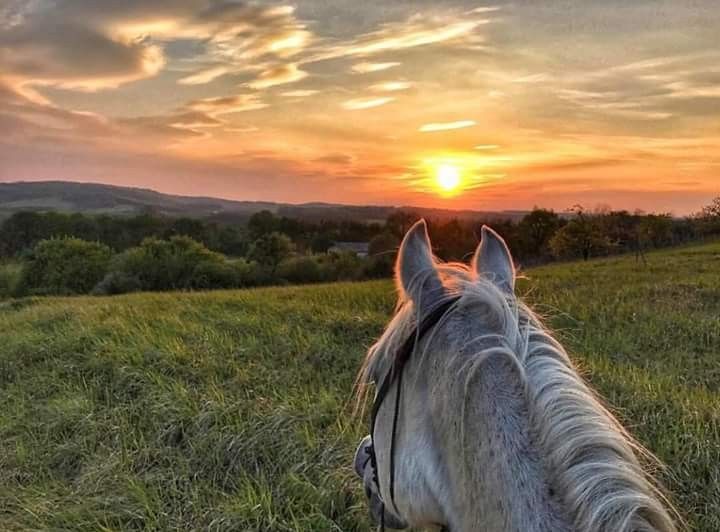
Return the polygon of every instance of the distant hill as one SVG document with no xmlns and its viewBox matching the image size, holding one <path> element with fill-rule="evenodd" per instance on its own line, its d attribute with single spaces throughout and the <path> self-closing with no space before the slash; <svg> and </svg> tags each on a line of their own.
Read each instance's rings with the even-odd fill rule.
<svg viewBox="0 0 720 532">
<path fill-rule="evenodd" d="M 55 181 L 0 183 L 0 218 L 5 218 L 15 212 L 24 210 L 74 212 L 93 214 L 133 215 L 146 212 L 170 216 L 184 216 L 215 219 L 219 221 L 241 221 L 262 210 L 268 210 L 278 215 L 307 220 L 348 220 L 364 222 L 383 221 L 391 214 L 398 211 L 411 211 L 429 218 L 490 219 L 520 219 L 526 211 L 510 211 L 494 212 L 463 210 L 434 209 L 405 206 L 356 206 L 316 202 L 301 204 L 292 204 L 257 201 L 240 201 L 206 197 L 192 197 L 166 194 L 151 190 L 94 183 L 84 183 Z"/>
</svg>

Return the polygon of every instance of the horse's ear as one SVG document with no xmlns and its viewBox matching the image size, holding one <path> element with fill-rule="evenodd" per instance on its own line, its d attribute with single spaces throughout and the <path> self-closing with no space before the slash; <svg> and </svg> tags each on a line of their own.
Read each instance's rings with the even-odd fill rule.
<svg viewBox="0 0 720 532">
<path fill-rule="evenodd" d="M 503 238 L 497 233 L 489 227 L 484 225 L 482 229 L 481 241 L 475 253 L 472 264 L 473 270 L 480 276 L 487 278 L 504 291 L 513 293 L 515 284 L 515 269 L 512 257 L 508 247 Z"/>
<path fill-rule="evenodd" d="M 417 305 L 431 302 L 442 295 L 443 287 L 438 273 L 433 255 L 425 221 L 421 219 L 412 226 L 405 235 L 400 247 L 395 268 L 396 284 Z"/>
</svg>

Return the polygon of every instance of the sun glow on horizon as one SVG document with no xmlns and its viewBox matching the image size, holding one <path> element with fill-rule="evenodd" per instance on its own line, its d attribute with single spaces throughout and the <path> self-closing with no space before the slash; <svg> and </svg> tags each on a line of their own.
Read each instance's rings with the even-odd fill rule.
<svg viewBox="0 0 720 532">
<path fill-rule="evenodd" d="M 459 167 L 455 165 L 445 163 L 438 165 L 435 169 L 435 180 L 438 187 L 441 191 L 447 194 L 456 192 L 458 190 L 461 183 L 461 172 Z"/>
</svg>

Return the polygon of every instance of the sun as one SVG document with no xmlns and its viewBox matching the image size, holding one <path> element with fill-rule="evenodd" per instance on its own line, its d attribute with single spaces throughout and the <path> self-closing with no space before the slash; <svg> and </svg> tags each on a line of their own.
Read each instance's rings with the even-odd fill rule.
<svg viewBox="0 0 720 532">
<path fill-rule="evenodd" d="M 444 192 L 449 193 L 457 190 L 461 181 L 461 174 L 460 170 L 457 166 L 450 164 L 439 164 L 435 170 L 435 177 L 437 186 Z"/>
</svg>

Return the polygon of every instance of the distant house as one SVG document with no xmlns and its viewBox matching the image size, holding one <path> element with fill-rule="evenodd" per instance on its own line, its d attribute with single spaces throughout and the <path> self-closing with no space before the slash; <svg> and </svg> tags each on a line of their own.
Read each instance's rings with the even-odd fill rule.
<svg viewBox="0 0 720 532">
<path fill-rule="evenodd" d="M 369 242 L 346 242 L 338 241 L 333 244 L 328 250 L 328 252 L 337 252 L 335 253 L 349 252 L 353 253 L 359 257 L 368 257 Z"/>
</svg>

